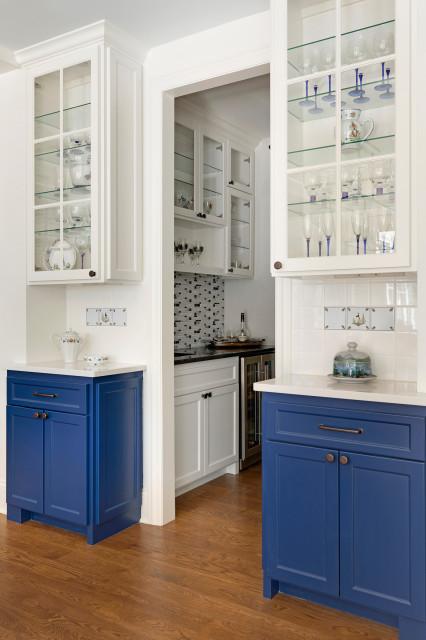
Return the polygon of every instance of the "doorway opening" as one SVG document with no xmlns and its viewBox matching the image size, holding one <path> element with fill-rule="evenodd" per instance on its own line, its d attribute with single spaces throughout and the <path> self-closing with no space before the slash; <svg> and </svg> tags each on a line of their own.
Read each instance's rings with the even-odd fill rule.
<svg viewBox="0 0 426 640">
<path fill-rule="evenodd" d="M 170 186 L 173 190 L 173 282 L 169 289 L 174 298 L 173 344 L 174 348 L 175 493 L 178 497 L 227 473 L 235 474 L 260 461 L 261 427 L 260 397 L 253 389 L 254 382 L 274 376 L 274 283 L 269 271 L 270 175 L 270 104 L 269 69 L 263 66 L 256 71 L 247 69 L 246 77 L 225 77 L 213 87 L 201 84 L 196 89 L 180 90 L 174 101 L 173 171 L 169 173 Z"/>
</svg>

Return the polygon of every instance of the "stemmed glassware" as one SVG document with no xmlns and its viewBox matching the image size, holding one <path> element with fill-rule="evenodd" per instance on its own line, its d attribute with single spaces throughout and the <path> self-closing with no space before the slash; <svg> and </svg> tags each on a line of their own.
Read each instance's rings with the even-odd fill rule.
<svg viewBox="0 0 426 640">
<path fill-rule="evenodd" d="M 385 67 L 385 62 L 381 62 L 381 82 L 374 87 L 376 91 L 381 92 L 383 92 L 387 90 L 392 88 L 392 86 L 389 82 L 390 69 L 387 69 L 386 71 L 389 71 L 388 77 L 388 81 L 385 81 Z"/>
<path fill-rule="evenodd" d="M 370 99 L 367 95 L 366 97 L 366 92 L 363 88 L 363 81 L 364 75 L 361 71 L 358 76 L 359 78 L 359 95 L 354 100 L 355 103 L 359 104 L 363 104 L 368 103 Z"/>
<path fill-rule="evenodd" d="M 309 202 L 316 202 L 318 198 L 318 194 L 323 184 L 323 179 L 320 173 L 310 171 L 305 175 L 304 180 L 304 187 L 309 196 Z"/>
<path fill-rule="evenodd" d="M 362 222 L 362 214 L 360 211 L 356 211 L 352 214 L 351 219 L 352 229 L 356 239 L 356 254 L 359 255 L 360 253 L 360 240 L 362 232 L 363 223 Z"/>
<path fill-rule="evenodd" d="M 302 108 L 306 108 L 311 107 L 315 104 L 313 100 L 309 98 L 309 80 L 305 80 L 305 96 L 300 102 L 299 100 L 299 104 Z"/>
<path fill-rule="evenodd" d="M 200 266 L 200 258 L 202 254 L 204 251 L 204 247 L 198 239 L 192 247 L 193 252 L 195 256 L 196 264 L 196 266 Z"/>
<path fill-rule="evenodd" d="M 310 255 L 310 245 L 314 232 L 314 220 L 312 214 L 307 214 L 303 216 L 303 233 L 305 238 L 306 244 L 306 255 L 309 259 Z"/>
<path fill-rule="evenodd" d="M 394 99 L 395 95 L 395 92 L 391 90 L 393 86 L 390 82 L 390 75 L 391 69 L 387 67 L 386 72 L 386 81 L 385 85 L 386 87 L 385 91 L 381 93 L 380 98 L 380 99 L 385 100 L 390 100 Z"/>
<path fill-rule="evenodd" d="M 360 190 L 359 185 L 359 172 L 357 167 L 352 165 L 343 165 L 341 175 L 342 195 L 342 199 L 346 199 L 354 196 L 359 195 Z"/>
<path fill-rule="evenodd" d="M 326 203 L 326 206 L 320 220 L 320 229 L 322 233 L 326 239 L 326 255 L 330 257 L 330 251 L 331 239 L 333 235 L 334 231 L 334 216 L 330 208 L 328 203 Z"/>
<path fill-rule="evenodd" d="M 370 228 L 370 221 L 367 212 L 364 212 L 362 218 L 361 231 L 361 235 L 363 242 L 363 251 L 364 255 L 367 255 L 367 245 Z"/>
<path fill-rule="evenodd" d="M 80 266 L 82 270 L 84 267 L 84 259 L 87 252 L 90 246 L 90 234 L 83 231 L 74 237 L 74 244 L 78 250 L 80 255 L 81 264 Z"/>
<path fill-rule="evenodd" d="M 178 259 L 179 264 L 184 264 L 185 260 L 185 256 L 188 251 L 189 245 L 188 247 L 188 242 L 185 240 L 179 240 L 176 242 L 175 240 L 174 247 L 175 253 Z"/>
<path fill-rule="evenodd" d="M 332 90 L 332 76 L 328 74 L 328 93 L 322 97 L 322 101 L 329 102 L 335 102 L 335 97 Z"/>
<path fill-rule="evenodd" d="M 319 107 L 317 102 L 318 98 L 318 86 L 316 83 L 314 86 L 314 105 L 313 107 L 309 109 L 309 113 L 316 115 L 323 113 L 324 110 L 320 107 Z"/>
<path fill-rule="evenodd" d="M 388 185 L 390 177 L 392 173 L 392 165 L 391 161 L 379 161 L 371 164 L 370 171 L 370 178 L 373 183 L 375 191 L 375 195 L 383 195 L 385 192 L 386 185 Z"/>
</svg>

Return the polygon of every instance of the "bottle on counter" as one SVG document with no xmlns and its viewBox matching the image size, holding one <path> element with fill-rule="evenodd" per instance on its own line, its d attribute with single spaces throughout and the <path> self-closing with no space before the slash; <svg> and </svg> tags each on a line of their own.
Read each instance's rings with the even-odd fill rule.
<svg viewBox="0 0 426 640">
<path fill-rule="evenodd" d="M 238 340 L 241 342 L 246 342 L 249 338 L 249 333 L 247 328 L 246 321 L 245 313 L 243 312 L 242 311 L 241 316 L 240 332 L 238 336 Z"/>
</svg>

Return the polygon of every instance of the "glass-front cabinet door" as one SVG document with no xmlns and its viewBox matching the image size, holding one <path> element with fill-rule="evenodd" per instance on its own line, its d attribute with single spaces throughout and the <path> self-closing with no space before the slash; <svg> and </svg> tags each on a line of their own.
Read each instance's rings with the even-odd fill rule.
<svg viewBox="0 0 426 640">
<path fill-rule="evenodd" d="M 274 59 L 272 75 L 272 130 L 277 133 L 272 142 L 273 273 L 347 270 L 352 273 L 410 266 L 410 85 L 409 48 L 410 36 L 409 3 L 399 0 L 339 0 L 333 2 L 289 0 L 273 0 L 274 22 L 280 21 L 274 32 Z"/>
<path fill-rule="evenodd" d="M 93 124 L 94 102 L 97 93 L 93 89 L 93 58 L 88 58 L 30 78 L 34 109 L 32 118 L 33 136 L 33 189 L 32 200 L 33 222 L 31 230 L 31 280 L 78 280 L 97 272 L 96 203 L 96 188 L 93 184 L 96 174 L 96 163 L 97 151 Z"/>
<path fill-rule="evenodd" d="M 228 200 L 227 207 L 229 217 L 228 230 L 228 247 L 227 268 L 228 274 L 241 277 L 250 277 L 253 273 L 254 249 L 254 200 L 253 196 L 241 192 L 234 188 L 227 187 L 227 196 Z"/>
<path fill-rule="evenodd" d="M 225 141 L 212 138 L 209 133 L 203 132 L 201 135 L 201 157 L 202 161 L 201 170 L 201 208 L 204 219 L 213 224 L 225 225 Z"/>
<path fill-rule="evenodd" d="M 196 171 L 196 163 L 198 159 L 196 151 L 198 138 L 195 130 L 181 124 L 175 121 L 175 141 L 174 164 L 174 189 L 175 213 L 185 216 L 196 214 L 196 207 L 198 203 L 196 195 L 198 178 Z"/>
<path fill-rule="evenodd" d="M 229 145 L 228 170 L 228 184 L 237 189 L 249 193 L 253 193 L 254 183 L 254 164 L 252 152 L 238 147 L 231 142 Z"/>
</svg>

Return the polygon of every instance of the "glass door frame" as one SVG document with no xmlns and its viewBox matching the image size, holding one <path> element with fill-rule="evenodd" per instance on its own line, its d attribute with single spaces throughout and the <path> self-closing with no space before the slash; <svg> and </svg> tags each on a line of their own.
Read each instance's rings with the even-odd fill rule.
<svg viewBox="0 0 426 640">
<path fill-rule="evenodd" d="M 273 135 L 272 199 L 271 204 L 275 219 L 272 228 L 272 274 L 279 275 L 313 272 L 383 272 L 400 267 L 409 267 L 411 254 L 410 159 L 410 123 L 411 107 L 410 84 L 410 38 L 411 16 L 405 0 L 395 0 L 395 54 L 387 57 L 396 61 L 396 76 L 398 87 L 395 100 L 395 136 L 396 182 L 395 214 L 396 252 L 383 255 L 373 254 L 363 256 L 341 255 L 341 158 L 340 135 L 341 76 L 343 71 L 382 62 L 382 58 L 370 58 L 362 62 L 349 65 L 341 65 L 341 10 L 342 0 L 335 1 L 336 25 L 335 31 L 336 43 L 336 63 L 334 68 L 289 80 L 287 76 L 287 1 L 272 0 L 274 52 L 272 62 L 272 115 L 271 128 Z M 336 218 L 337 255 L 326 257 L 288 257 L 287 172 L 288 168 L 287 127 L 287 86 L 329 74 L 335 75 L 337 100 L 336 111 Z M 274 150 L 274 144 L 282 148 Z"/>
<path fill-rule="evenodd" d="M 92 46 L 51 60 L 31 68 L 27 72 L 27 91 L 30 102 L 28 129 L 28 164 L 27 168 L 28 200 L 28 233 L 27 237 L 28 249 L 28 282 L 46 282 L 63 283 L 75 281 L 89 282 L 102 280 L 100 256 L 100 207 L 102 188 L 101 178 L 103 170 L 110 175 L 110 166 L 100 158 L 100 133 L 104 127 L 109 127 L 111 114 L 106 111 L 107 96 L 101 78 L 101 56 L 99 47 Z M 56 71 L 60 71 L 60 103 L 59 107 L 61 122 L 63 117 L 63 70 L 78 65 L 84 62 L 91 62 L 91 95 L 90 118 L 91 150 L 91 187 L 90 200 L 91 222 L 91 267 L 80 269 L 35 271 L 35 216 L 37 209 L 34 201 L 35 187 L 35 161 L 34 157 L 35 137 L 35 116 L 34 83 L 36 78 Z M 60 217 L 60 239 L 63 240 L 63 214 L 64 200 L 61 196 L 58 202 L 47 203 L 43 208 L 59 207 Z M 63 181 L 63 132 L 62 127 L 59 133 L 60 155 L 60 180 Z M 49 137 L 38 139 L 48 141 Z M 70 204 L 79 202 L 70 200 Z M 95 273 L 94 277 L 88 274 Z"/>
</svg>

